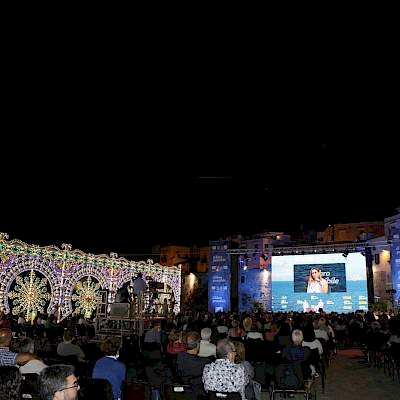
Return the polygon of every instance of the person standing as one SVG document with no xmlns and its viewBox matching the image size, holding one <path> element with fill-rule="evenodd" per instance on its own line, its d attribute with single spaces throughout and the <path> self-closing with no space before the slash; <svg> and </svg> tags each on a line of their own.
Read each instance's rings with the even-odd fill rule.
<svg viewBox="0 0 400 400">
<path fill-rule="evenodd" d="M 136 279 L 131 282 L 133 292 L 136 296 L 137 300 L 137 305 L 138 313 L 141 314 L 143 313 L 143 309 L 144 303 L 143 299 L 144 293 L 147 289 L 147 287 L 146 283 L 142 277 L 142 273 L 138 272 Z"/>
<path fill-rule="evenodd" d="M 162 308 L 162 314 L 167 316 L 168 312 L 169 307 L 167 298 L 165 297 L 163 301 Z"/>
</svg>

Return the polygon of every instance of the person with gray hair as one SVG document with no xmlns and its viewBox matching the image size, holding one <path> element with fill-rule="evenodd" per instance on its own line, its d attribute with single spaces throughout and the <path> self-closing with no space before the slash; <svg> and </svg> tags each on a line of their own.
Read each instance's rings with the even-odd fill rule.
<svg viewBox="0 0 400 400">
<path fill-rule="evenodd" d="M 46 368 L 40 373 L 38 386 L 40 389 L 40 400 L 75 400 L 78 398 L 79 384 L 74 372 L 74 366 L 57 364 Z"/>
<path fill-rule="evenodd" d="M 216 348 L 215 344 L 210 343 L 210 339 L 212 334 L 212 330 L 210 328 L 206 327 L 201 330 L 201 336 L 200 347 L 198 355 L 200 357 L 216 357 Z"/>
<path fill-rule="evenodd" d="M 239 392 L 244 400 L 245 398 L 245 387 L 249 382 L 249 378 L 244 369 L 243 366 L 234 363 L 235 359 L 236 351 L 234 344 L 228 339 L 223 339 L 218 341 L 216 349 L 217 359 L 214 363 L 209 364 L 204 367 L 203 374 L 203 380 L 205 391 L 232 392 Z"/>
<path fill-rule="evenodd" d="M 40 359 L 34 359 L 29 361 L 25 364 L 20 367 L 20 373 L 23 374 L 34 373 L 39 374 L 47 365 L 43 363 Z M 27 338 L 20 341 L 17 346 L 18 353 L 27 353 L 34 354 L 34 342 L 31 338 Z"/>
<path fill-rule="evenodd" d="M 293 344 L 286 347 L 283 351 L 282 355 L 283 359 L 288 361 L 288 363 L 301 363 L 302 365 L 303 374 L 305 379 L 309 379 L 312 373 L 314 373 L 310 365 L 310 361 L 311 351 L 308 347 L 302 347 L 303 337 L 303 332 L 298 329 L 294 329 L 291 336 Z"/>
</svg>

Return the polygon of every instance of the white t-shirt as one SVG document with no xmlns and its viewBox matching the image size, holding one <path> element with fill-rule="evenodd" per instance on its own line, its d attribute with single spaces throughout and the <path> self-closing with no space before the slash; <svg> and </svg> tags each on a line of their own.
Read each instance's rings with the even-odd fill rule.
<svg viewBox="0 0 400 400">
<path fill-rule="evenodd" d="M 29 361 L 25 364 L 19 367 L 20 371 L 21 374 L 25 374 L 32 373 L 40 374 L 40 372 L 48 366 L 45 364 L 40 360 L 39 360 L 34 359 Z"/>
<path fill-rule="evenodd" d="M 311 349 L 313 349 L 317 348 L 320 355 L 324 354 L 323 353 L 323 348 L 319 340 L 317 339 L 315 339 L 315 340 L 311 342 L 307 342 L 303 341 L 302 343 L 303 347 L 307 347 Z"/>
</svg>

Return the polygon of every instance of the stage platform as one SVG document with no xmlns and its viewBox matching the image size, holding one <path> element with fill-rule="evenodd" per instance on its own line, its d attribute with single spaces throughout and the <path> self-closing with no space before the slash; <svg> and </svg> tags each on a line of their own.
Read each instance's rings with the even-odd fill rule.
<svg viewBox="0 0 400 400">
<path fill-rule="evenodd" d="M 95 328 L 97 337 L 110 335 L 117 336 L 125 336 L 135 334 L 141 336 L 146 330 L 150 329 L 152 321 L 161 321 L 166 320 L 167 316 L 158 316 L 146 314 L 141 317 L 142 318 L 136 317 L 131 318 L 111 317 L 100 317 L 96 319 Z"/>
</svg>

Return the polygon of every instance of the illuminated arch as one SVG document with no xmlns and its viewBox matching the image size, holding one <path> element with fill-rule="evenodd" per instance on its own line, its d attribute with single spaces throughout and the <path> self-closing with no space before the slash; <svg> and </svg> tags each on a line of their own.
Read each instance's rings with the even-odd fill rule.
<svg viewBox="0 0 400 400">
<path fill-rule="evenodd" d="M 97 280 L 100 285 L 101 289 L 108 289 L 108 283 L 105 277 L 103 270 L 99 267 L 95 265 L 74 265 L 70 272 L 70 276 L 65 278 L 65 288 L 62 311 L 63 317 L 66 317 L 74 311 L 72 305 L 72 297 L 74 288 L 79 281 L 86 277 L 93 277 Z"/>
<path fill-rule="evenodd" d="M 50 286 L 51 296 L 49 305 L 46 311 L 48 313 L 54 313 L 60 293 L 60 284 L 55 269 L 55 263 L 52 261 L 38 257 L 24 256 L 26 257 L 16 257 L 11 259 L 10 265 L 6 273 L 3 273 L 0 285 L 0 309 L 4 308 L 7 313 L 11 311 L 8 299 L 8 295 L 11 285 L 21 273 L 32 270 L 39 272 L 46 278 Z"/>
<path fill-rule="evenodd" d="M 45 277 L 50 287 L 50 300 L 47 309 L 47 313 L 57 313 L 58 320 L 67 316 L 73 312 L 71 299 L 73 290 L 78 281 L 87 276 L 95 278 L 103 290 L 108 289 L 109 303 L 114 301 L 117 290 L 139 272 L 171 287 L 176 301 L 174 312 L 180 312 L 181 276 L 181 268 L 176 266 L 170 267 L 161 265 L 150 260 L 137 262 L 120 257 L 115 253 L 110 253 L 110 255 L 85 253 L 79 250 L 72 250 L 72 245 L 63 243 L 61 249 L 55 246 L 47 246 L 43 247 L 25 243 L 17 239 L 9 241 L 8 234 L 0 232 L 0 310 L 10 311 L 8 296 L 12 282 L 22 273 L 30 270 L 37 271 Z"/>
</svg>

